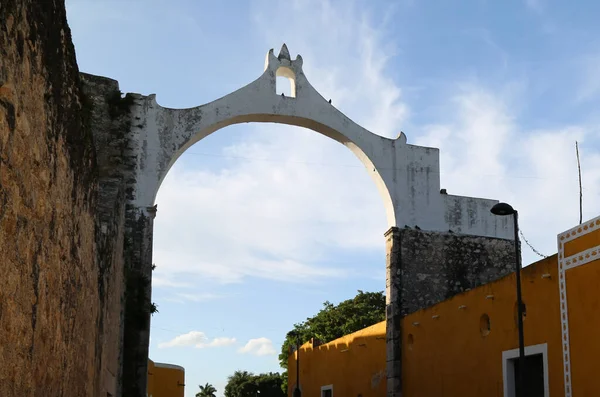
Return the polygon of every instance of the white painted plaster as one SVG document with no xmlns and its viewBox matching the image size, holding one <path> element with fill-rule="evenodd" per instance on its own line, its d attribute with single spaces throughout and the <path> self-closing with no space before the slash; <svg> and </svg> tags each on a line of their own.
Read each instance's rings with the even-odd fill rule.
<svg viewBox="0 0 600 397">
<path fill-rule="evenodd" d="M 328 102 L 311 86 L 302 70 L 303 59 L 299 55 L 292 61 L 285 45 L 277 57 L 271 49 L 267 54 L 263 74 L 250 84 L 224 97 L 198 107 L 185 109 L 168 109 L 157 104 L 155 95 L 145 96 L 135 94 L 136 104 L 133 109 L 134 151 L 137 156 L 136 183 L 133 202 L 140 208 L 152 207 L 161 184 L 170 168 L 181 154 L 195 143 L 221 128 L 234 124 L 250 122 L 267 122 L 300 126 L 313 130 L 339 142 L 349 148 L 362 162 L 373 179 L 383 199 L 389 227 L 417 226 L 424 230 L 445 232 L 451 230 L 457 233 L 502 238 L 512 238 L 512 219 L 494 216 L 488 211 L 497 201 L 440 194 L 439 150 L 407 144 L 405 135 L 401 134 L 395 139 L 389 139 L 375 134 L 356 124 Z M 292 97 L 276 95 L 276 76 L 283 76 L 292 80 Z"/>
<path fill-rule="evenodd" d="M 185 372 L 185 371 L 184 367 L 172 364 L 162 363 L 156 363 L 155 361 L 154 365 L 155 367 L 169 369 L 173 369 Z"/>
</svg>

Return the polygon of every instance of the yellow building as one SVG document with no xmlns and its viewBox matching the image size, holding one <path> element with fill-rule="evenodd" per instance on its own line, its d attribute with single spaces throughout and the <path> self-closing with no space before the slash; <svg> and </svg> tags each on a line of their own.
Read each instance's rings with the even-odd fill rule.
<svg viewBox="0 0 600 397">
<path fill-rule="evenodd" d="M 577 397 L 600 396 L 599 368 L 600 350 L 600 237 L 600 216 L 558 235 L 558 253 L 524 268 L 522 272 L 522 291 L 525 308 L 524 328 L 528 397 L 555 396 Z M 515 365 L 518 354 L 518 337 L 515 273 L 496 281 L 463 293 L 431 307 L 413 313 L 403 318 L 402 373 L 404 397 L 468 397 L 511 397 L 515 395 Z M 371 327 L 320 346 L 307 343 L 300 348 L 300 387 L 305 396 L 333 397 L 337 396 L 384 397 L 386 393 L 386 358 L 385 321 Z M 291 396 L 296 381 L 296 352 L 289 357 L 289 391 Z"/>
<path fill-rule="evenodd" d="M 183 367 L 175 365 L 162 363 L 156 363 L 149 359 L 148 364 L 148 374 L 147 393 L 148 397 L 184 397 L 185 375 L 185 371 Z"/>
</svg>

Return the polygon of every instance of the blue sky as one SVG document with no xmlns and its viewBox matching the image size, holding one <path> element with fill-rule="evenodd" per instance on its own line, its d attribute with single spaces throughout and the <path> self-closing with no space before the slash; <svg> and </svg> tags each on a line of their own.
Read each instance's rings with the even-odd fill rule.
<svg viewBox="0 0 600 397">
<path fill-rule="evenodd" d="M 600 12 L 598 2 L 504 1 L 341 1 L 319 0 L 265 1 L 149 1 L 67 0 L 67 10 L 80 70 L 117 79 L 123 92 L 155 93 L 160 105 L 179 108 L 203 105 L 252 81 L 262 73 L 266 52 L 287 43 L 292 56 L 303 55 L 305 73 L 315 88 L 352 119 L 373 132 L 392 138 L 404 130 L 410 143 L 441 148 L 442 185 L 449 193 L 506 200 L 520 210 L 523 233 L 538 250 L 548 255 L 556 252 L 556 234 L 578 222 L 578 191 L 574 141 L 580 141 L 584 191 L 584 219 L 600 215 L 600 114 L 596 110 L 600 104 L 600 27 L 594 17 Z M 382 201 L 360 162 L 344 147 L 313 132 L 287 126 L 250 124 L 228 127 L 197 143 L 176 162 L 159 191 L 155 229 L 153 298 L 160 310 L 152 319 L 151 359 L 183 365 L 186 369 L 186 396 L 194 396 L 199 383 L 213 382 L 221 395 L 227 376 L 235 370 L 278 371 L 277 352 L 290 326 L 317 312 L 325 299 L 334 302 L 353 297 L 357 290 L 384 290 L 384 233 L 387 227 Z M 524 264 L 536 260 L 535 254 L 524 245 Z"/>
</svg>

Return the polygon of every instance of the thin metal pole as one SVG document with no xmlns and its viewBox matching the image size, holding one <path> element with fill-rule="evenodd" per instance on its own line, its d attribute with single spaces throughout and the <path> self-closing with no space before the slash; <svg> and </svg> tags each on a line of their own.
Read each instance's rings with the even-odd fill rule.
<svg viewBox="0 0 600 397">
<path fill-rule="evenodd" d="M 519 359 L 518 363 L 519 367 L 518 375 L 519 395 L 516 397 L 524 397 L 524 392 L 523 388 L 524 386 L 525 356 L 524 334 L 523 319 L 523 309 L 521 285 L 521 260 L 519 243 L 518 232 L 518 212 L 514 211 L 514 216 L 515 250 L 516 270 L 517 303 L 518 307 L 518 327 L 519 349 Z"/>
</svg>

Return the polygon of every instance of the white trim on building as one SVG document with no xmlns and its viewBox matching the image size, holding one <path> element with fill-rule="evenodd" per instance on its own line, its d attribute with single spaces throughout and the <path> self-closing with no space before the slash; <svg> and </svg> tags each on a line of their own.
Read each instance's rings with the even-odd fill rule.
<svg viewBox="0 0 600 397">
<path fill-rule="evenodd" d="M 570 350 L 570 345 L 569 330 L 566 276 L 565 274 L 567 270 L 590 262 L 600 257 L 600 245 L 564 258 L 564 245 L 569 242 L 596 230 L 600 227 L 600 217 L 596 217 L 570 229 L 562 233 L 557 236 L 558 254 L 559 297 L 560 301 L 561 325 L 563 352 L 563 365 L 565 393 L 565 397 L 572 397 Z"/>
</svg>

